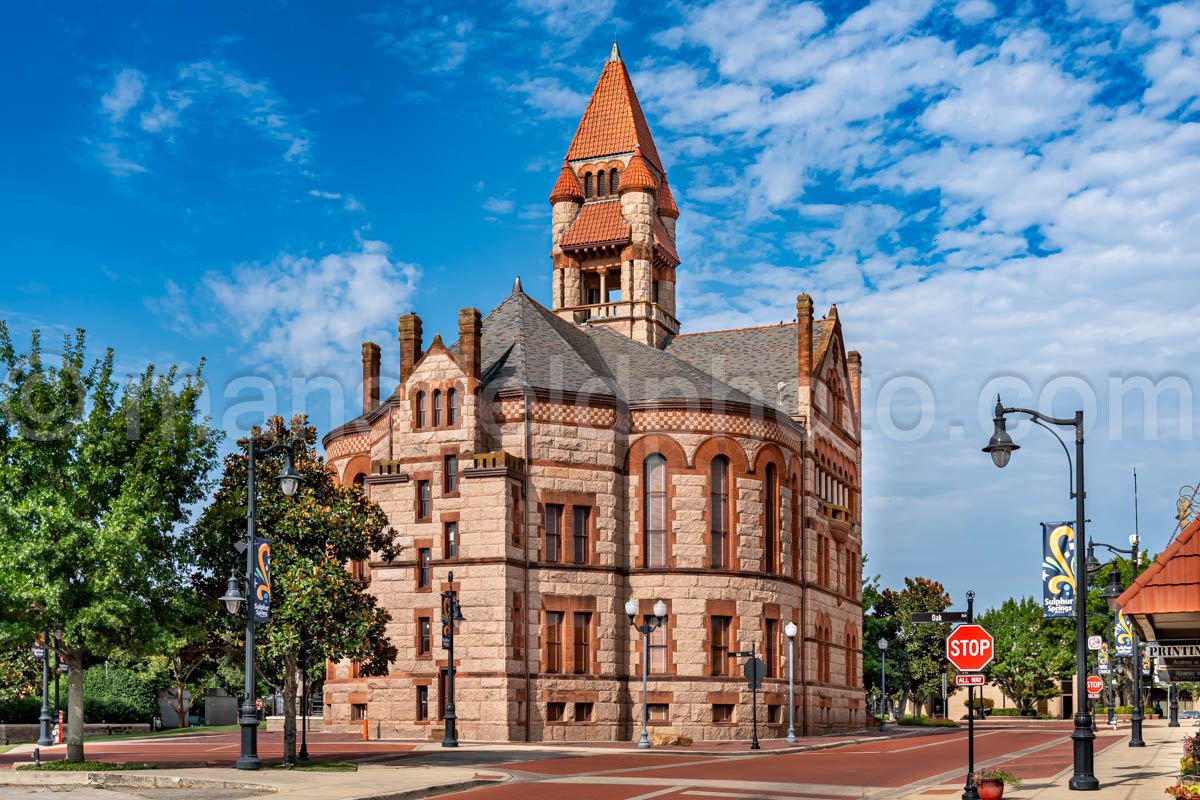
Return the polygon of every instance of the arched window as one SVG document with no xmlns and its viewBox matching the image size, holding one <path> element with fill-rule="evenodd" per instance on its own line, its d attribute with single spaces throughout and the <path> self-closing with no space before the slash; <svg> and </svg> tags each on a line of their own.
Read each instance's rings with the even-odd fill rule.
<svg viewBox="0 0 1200 800">
<path fill-rule="evenodd" d="M 666 459 L 660 454 L 652 454 L 645 459 L 643 480 L 644 490 L 644 561 L 646 567 L 659 567 L 666 566 L 666 514 L 667 494 Z"/>
<path fill-rule="evenodd" d="M 439 427 L 442 425 L 442 394 L 440 390 L 435 390 L 433 393 L 433 427 Z"/>
<path fill-rule="evenodd" d="M 590 198 L 593 196 L 593 175 L 590 171 L 584 174 L 584 191 L 585 197 Z"/>
<path fill-rule="evenodd" d="M 607 174 L 604 170 L 600 170 L 597 174 L 597 188 L 596 190 L 597 196 L 603 196 L 607 194 L 606 186 L 607 184 L 606 178 Z"/>
<path fill-rule="evenodd" d="M 723 456 L 718 456 L 712 460 L 710 468 L 710 567 L 716 569 L 728 567 L 729 527 L 729 460 Z"/>
<path fill-rule="evenodd" d="M 459 424 L 459 402 L 457 390 L 452 388 L 447 391 L 448 424 L 453 426 Z"/>
<path fill-rule="evenodd" d="M 776 571 L 778 540 L 778 483 L 775 464 L 768 464 L 765 471 L 764 488 L 764 521 L 763 528 L 764 550 L 764 571 Z"/>
<path fill-rule="evenodd" d="M 618 170 L 614 167 L 610 172 L 609 186 L 610 192 L 615 193 L 618 191 L 619 183 Z"/>
<path fill-rule="evenodd" d="M 427 424 L 427 408 L 426 393 L 422 391 L 417 393 L 416 428 L 424 428 Z"/>
</svg>

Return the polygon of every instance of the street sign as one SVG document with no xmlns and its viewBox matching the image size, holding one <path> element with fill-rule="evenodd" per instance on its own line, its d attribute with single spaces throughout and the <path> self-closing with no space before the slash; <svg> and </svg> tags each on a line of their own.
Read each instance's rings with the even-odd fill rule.
<svg viewBox="0 0 1200 800">
<path fill-rule="evenodd" d="M 955 682 L 956 686 L 981 686 L 985 684 L 985 677 L 979 673 L 965 673 L 956 675 Z"/>
<path fill-rule="evenodd" d="M 1104 687 L 1103 679 L 1097 675 L 1092 675 L 1087 678 L 1086 687 L 1090 698 L 1100 697 L 1099 696 Z"/>
<path fill-rule="evenodd" d="M 256 709 L 261 711 L 263 707 L 263 702 L 262 698 L 257 698 L 256 701 Z"/>
<path fill-rule="evenodd" d="M 1094 651 L 1100 650 L 1103 644 L 1103 638 L 1098 635 L 1093 635 L 1088 637 L 1087 644 L 1088 649 Z"/>
<path fill-rule="evenodd" d="M 966 624 L 958 627 L 949 634 L 946 641 L 947 658 L 961 672 L 978 672 L 990 663 L 994 657 L 994 638 L 982 626 L 975 624 Z"/>
<path fill-rule="evenodd" d="M 32 657 L 39 660 L 45 659 L 45 649 L 43 645 L 35 642 L 32 646 Z"/>
<path fill-rule="evenodd" d="M 957 623 L 967 622 L 967 612 L 959 611 L 944 611 L 940 612 L 916 612 L 912 614 L 912 623 L 930 623 L 934 624 Z"/>
<path fill-rule="evenodd" d="M 765 664 L 761 659 L 755 657 L 747 661 L 743 669 L 743 674 L 748 683 L 748 688 L 753 689 L 761 688 L 763 679 L 766 671 Z"/>
</svg>

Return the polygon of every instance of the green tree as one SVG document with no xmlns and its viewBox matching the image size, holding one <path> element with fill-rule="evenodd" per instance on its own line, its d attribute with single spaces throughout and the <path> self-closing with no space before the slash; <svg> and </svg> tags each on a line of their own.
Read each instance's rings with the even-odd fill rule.
<svg viewBox="0 0 1200 800">
<path fill-rule="evenodd" d="M 39 334 L 35 330 L 28 353 L 17 353 L 5 324 L 0 325 L 0 484 L 0 610 L 0 636 L 11 642 L 29 643 L 41 630 L 61 628 L 68 672 L 68 761 L 83 761 L 83 674 L 86 661 L 118 650 L 139 651 L 155 639 L 165 599 L 180 589 L 176 559 L 180 549 L 175 530 L 188 519 L 188 509 L 204 497 L 220 438 L 200 412 L 202 386 L 200 368 L 181 377 L 174 367 L 161 374 L 150 365 L 121 386 L 113 375 L 113 350 L 93 362 L 86 357 L 84 331 L 65 339 L 57 367 L 45 363 Z"/>
<path fill-rule="evenodd" d="M 267 430 L 251 433 L 263 446 L 290 439 L 304 443 L 295 466 L 304 477 L 303 488 L 293 497 L 285 497 L 274 479 L 282 463 L 265 458 L 256 461 L 258 532 L 272 541 L 272 588 L 270 620 L 260 628 L 260 654 L 281 661 L 285 714 L 285 759 L 295 759 L 296 706 L 301 649 L 305 650 L 310 664 L 349 659 L 359 662 L 361 675 L 384 675 L 397 653 L 384 631 L 390 616 L 348 571 L 346 564 L 374 557 L 390 561 L 400 553 L 384 512 L 357 486 L 339 486 L 334 472 L 315 452 L 316 430 L 300 415 L 286 428 L 281 418 L 271 419 Z M 244 561 L 232 545 L 244 537 L 248 459 L 239 451 L 227 457 L 215 498 L 199 519 L 190 538 L 195 549 L 194 562 L 202 568 L 193 579 L 208 597 L 215 598 L 224 590 L 226 575 L 244 573 Z"/>
<path fill-rule="evenodd" d="M 1074 670 L 1074 629 L 1064 624 L 1065 620 L 1044 619 L 1042 605 L 1031 596 L 1019 600 L 1007 599 L 997 608 L 987 610 L 977 621 L 995 638 L 995 658 L 987 669 L 988 680 L 994 683 L 1023 710 L 1031 710 L 1037 701 L 1057 696 L 1060 692 L 1061 680 L 1071 677 Z"/>
<path fill-rule="evenodd" d="M 904 588 L 898 592 L 890 589 L 883 590 L 874 604 L 873 614 L 889 622 L 892 632 L 887 653 L 889 690 L 902 692 L 902 707 L 912 700 L 918 712 L 931 696 L 940 692 L 942 677 L 951 668 L 945 657 L 945 639 L 949 632 L 949 625 L 914 623 L 911 616 L 916 612 L 944 611 L 950 604 L 950 598 L 941 583 L 922 577 L 906 578 Z"/>
</svg>

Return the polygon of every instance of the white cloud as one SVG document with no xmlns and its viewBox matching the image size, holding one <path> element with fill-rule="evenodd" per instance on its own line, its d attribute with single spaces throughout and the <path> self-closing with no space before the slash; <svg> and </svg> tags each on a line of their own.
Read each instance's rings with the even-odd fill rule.
<svg viewBox="0 0 1200 800">
<path fill-rule="evenodd" d="M 316 257 L 284 253 L 267 263 L 249 263 L 236 266 L 230 273 L 209 272 L 197 285 L 186 291 L 173 282 L 167 282 L 166 295 L 150 305 L 168 318 L 175 328 L 192 336 L 209 336 L 220 331 L 234 336 L 243 346 L 242 359 L 252 365 L 266 363 L 282 370 L 289 378 L 310 378 L 339 372 L 345 364 L 353 364 L 361 342 L 387 328 L 397 309 L 410 305 L 420 273 L 418 266 L 394 259 L 389 246 L 382 241 L 359 239 L 357 248 Z"/>
<path fill-rule="evenodd" d="M 550 76 L 530 77 L 526 74 L 513 83 L 499 83 L 502 87 L 515 94 L 523 96 L 527 105 L 538 111 L 543 116 L 549 118 L 579 118 L 588 101 L 589 95 L 570 88 L 558 79 Z"/>
<path fill-rule="evenodd" d="M 474 43 L 481 38 L 473 18 L 460 14 L 435 13 L 429 6 L 413 6 L 408 7 L 390 6 L 371 13 L 360 15 L 358 19 L 376 30 L 375 44 L 385 53 L 406 63 L 415 69 L 436 74 L 457 72 L 467 59 Z"/>
<path fill-rule="evenodd" d="M 574 46 L 584 39 L 598 26 L 613 19 L 615 0 L 517 0 L 518 7 L 528 13 L 539 17 L 542 24 L 553 35 L 563 38 Z"/>
<path fill-rule="evenodd" d="M 488 212 L 494 214 L 506 215 L 512 213 L 516 205 L 513 200 L 494 197 L 488 197 L 482 204 L 483 209 Z"/>
<path fill-rule="evenodd" d="M 953 15 L 961 22 L 966 25 L 974 25 L 992 18 L 996 13 L 995 6 L 988 0 L 962 0 L 954 6 Z"/>
<path fill-rule="evenodd" d="M 101 106 L 108 119 L 113 122 L 119 122 L 123 120 L 130 109 L 137 105 L 140 101 L 144 92 L 146 79 L 144 74 L 138 70 L 130 68 L 124 68 L 114 76 L 112 87 L 101 98 Z"/>
</svg>

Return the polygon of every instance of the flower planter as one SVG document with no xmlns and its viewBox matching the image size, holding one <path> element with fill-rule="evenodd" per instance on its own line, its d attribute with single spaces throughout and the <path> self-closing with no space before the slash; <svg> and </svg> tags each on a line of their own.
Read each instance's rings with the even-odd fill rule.
<svg viewBox="0 0 1200 800">
<path fill-rule="evenodd" d="M 1004 790 L 1004 785 L 1003 781 L 996 779 L 980 779 L 977 784 L 977 788 L 980 800 L 1001 800 Z"/>
</svg>

